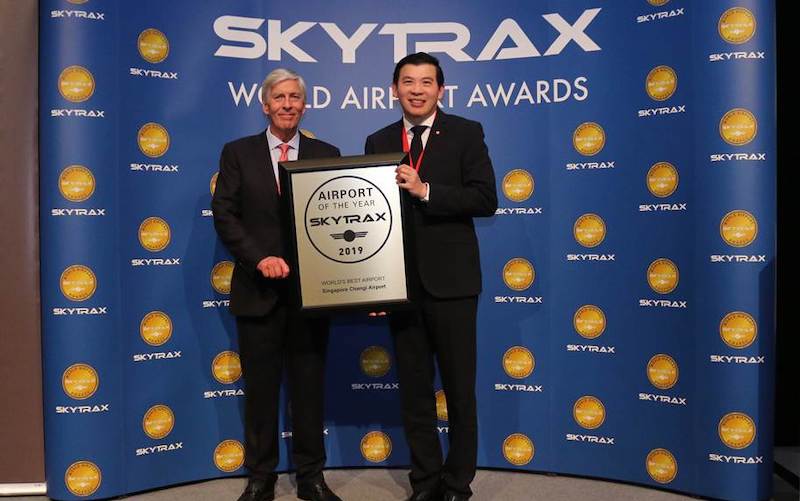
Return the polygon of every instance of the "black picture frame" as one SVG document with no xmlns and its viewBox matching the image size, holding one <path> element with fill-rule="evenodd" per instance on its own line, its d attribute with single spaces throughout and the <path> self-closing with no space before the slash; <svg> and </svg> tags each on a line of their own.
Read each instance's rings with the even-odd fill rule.
<svg viewBox="0 0 800 501">
<path fill-rule="evenodd" d="M 401 164 L 406 154 L 402 152 L 393 153 L 321 158 L 279 162 L 279 171 L 281 190 L 281 207 L 286 225 L 285 230 L 287 234 L 284 241 L 288 243 L 287 255 L 291 272 L 288 281 L 290 289 L 289 297 L 294 308 L 306 314 L 327 314 L 339 312 L 387 312 L 410 307 L 413 303 L 416 289 L 413 275 L 415 268 L 409 264 L 416 260 L 413 229 L 411 218 L 412 203 L 408 194 L 398 186 L 400 206 L 400 227 L 402 231 L 403 253 L 405 258 L 402 264 L 405 274 L 405 298 L 401 300 L 387 301 L 363 301 L 325 306 L 308 306 L 303 304 L 301 277 L 304 270 L 300 267 L 298 252 L 298 238 L 295 215 L 293 210 L 294 202 L 293 176 L 301 173 L 331 171 L 345 171 Z"/>
</svg>

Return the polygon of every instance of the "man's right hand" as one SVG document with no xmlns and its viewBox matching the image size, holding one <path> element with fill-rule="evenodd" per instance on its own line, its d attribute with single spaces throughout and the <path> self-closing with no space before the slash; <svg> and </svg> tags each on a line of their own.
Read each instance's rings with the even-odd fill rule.
<svg viewBox="0 0 800 501">
<path fill-rule="evenodd" d="M 274 256 L 268 256 L 260 261 L 257 266 L 257 268 L 265 278 L 272 279 L 280 279 L 288 277 L 290 269 L 283 258 Z"/>
</svg>

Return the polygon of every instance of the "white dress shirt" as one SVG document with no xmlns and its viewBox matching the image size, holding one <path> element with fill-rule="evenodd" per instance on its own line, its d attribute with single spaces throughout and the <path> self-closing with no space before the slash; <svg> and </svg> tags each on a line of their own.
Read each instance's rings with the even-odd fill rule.
<svg viewBox="0 0 800 501">
<path fill-rule="evenodd" d="M 271 131 L 268 127 L 266 134 L 269 147 L 273 173 L 278 184 L 279 178 L 278 163 L 281 155 L 281 151 L 279 147 L 284 141 L 275 136 Z M 291 161 L 297 160 L 299 152 L 299 130 L 295 134 L 287 143 L 290 147 L 288 151 L 288 159 Z"/>
<path fill-rule="evenodd" d="M 426 127 L 421 136 L 422 146 L 424 151 L 429 136 L 436 116 L 436 112 L 420 123 L 415 124 L 408 120 L 404 114 L 403 117 L 403 124 L 405 128 L 408 143 L 409 147 L 414 135 L 411 129 L 416 125 L 421 125 Z M 430 195 L 430 186 L 426 181 L 426 194 L 421 200 L 426 202 L 429 201 Z M 416 162 L 419 159 L 412 159 Z"/>
<path fill-rule="evenodd" d="M 404 114 L 403 118 L 403 122 L 406 132 L 408 143 L 410 145 L 413 138 L 413 133 L 411 130 L 413 126 L 419 125 L 426 126 L 426 128 L 423 132 L 421 137 L 423 149 L 425 148 L 434 121 L 437 113 L 435 113 L 429 117 L 421 123 L 415 124 L 408 120 Z"/>
</svg>

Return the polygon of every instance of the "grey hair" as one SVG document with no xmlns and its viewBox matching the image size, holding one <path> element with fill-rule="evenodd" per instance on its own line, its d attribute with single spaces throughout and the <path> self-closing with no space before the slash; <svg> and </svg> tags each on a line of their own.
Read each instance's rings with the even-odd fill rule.
<svg viewBox="0 0 800 501">
<path fill-rule="evenodd" d="M 261 96 L 262 102 L 266 102 L 273 87 L 279 83 L 288 80 L 296 80 L 301 88 L 304 103 L 307 99 L 306 92 L 306 87 L 304 79 L 297 73 L 291 70 L 283 68 L 277 68 L 268 74 L 263 81 L 261 91 Z"/>
</svg>

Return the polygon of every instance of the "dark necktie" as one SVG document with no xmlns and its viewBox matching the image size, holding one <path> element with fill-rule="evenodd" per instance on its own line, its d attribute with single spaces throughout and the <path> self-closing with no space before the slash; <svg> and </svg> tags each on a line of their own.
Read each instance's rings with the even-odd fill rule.
<svg viewBox="0 0 800 501">
<path fill-rule="evenodd" d="M 414 167 L 419 171 L 419 167 L 418 163 L 423 149 L 422 140 L 421 136 L 427 127 L 428 126 L 418 125 L 411 128 L 413 136 L 410 147 L 410 161 L 415 163 Z"/>
</svg>

